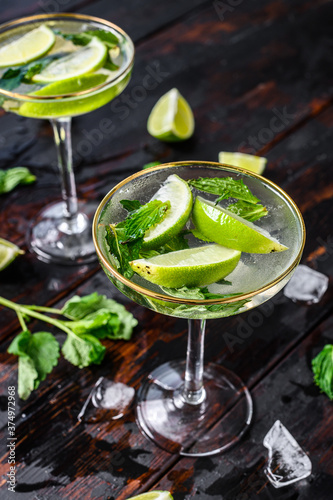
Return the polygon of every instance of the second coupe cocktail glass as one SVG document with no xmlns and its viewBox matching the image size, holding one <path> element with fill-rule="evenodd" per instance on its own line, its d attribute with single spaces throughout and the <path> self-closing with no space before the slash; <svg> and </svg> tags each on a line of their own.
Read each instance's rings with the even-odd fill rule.
<svg viewBox="0 0 333 500">
<path fill-rule="evenodd" d="M 38 15 L 19 19 L 0 26 L 0 48 L 42 26 L 47 34 L 49 29 L 56 34 L 56 41 L 48 53 L 52 57 L 63 57 L 74 77 L 56 80 L 56 85 L 50 79 L 41 85 L 34 85 L 29 82 L 10 90 L 0 87 L 0 98 L 4 109 L 25 117 L 49 119 L 53 128 L 61 177 L 62 201 L 48 205 L 39 213 L 36 220 L 31 223 L 28 239 L 31 249 L 36 252 L 38 258 L 44 261 L 65 264 L 83 264 L 95 259 L 96 255 L 91 236 L 91 221 L 96 209 L 96 203 L 78 202 L 72 162 L 71 127 L 71 117 L 92 111 L 106 104 L 120 94 L 129 81 L 133 64 L 134 50 L 132 41 L 124 31 L 108 21 L 84 15 L 63 13 L 63 14 Z M 75 77 L 75 61 L 70 54 L 80 49 L 80 56 L 84 58 L 85 42 L 81 37 L 88 33 L 87 40 L 95 39 L 94 34 L 98 29 L 110 34 L 118 43 L 113 48 L 107 47 L 112 53 L 112 61 L 107 67 L 101 63 L 96 70 L 92 65 L 87 73 Z M 4 67 L 0 60 L 1 73 L 7 78 L 12 75 L 8 70 L 13 71 L 13 67 Z M 95 40 L 95 47 L 103 52 L 103 38 Z M 42 63 L 40 59 L 36 59 L 32 65 Z M 46 91 L 46 87 L 54 90 Z"/>
<path fill-rule="evenodd" d="M 137 173 L 118 184 L 102 201 L 96 213 L 93 225 L 93 234 L 96 248 L 102 267 L 113 284 L 124 294 L 141 305 L 163 314 L 189 319 L 187 356 L 186 361 L 172 360 L 153 370 L 139 391 L 136 411 L 138 424 L 145 435 L 165 450 L 187 456 L 208 456 L 222 452 L 239 440 L 251 422 L 253 410 L 251 396 L 245 385 L 237 375 L 218 364 L 209 363 L 204 367 L 204 343 L 205 323 L 207 319 L 225 317 L 247 311 L 270 299 L 288 282 L 300 260 L 304 246 L 305 234 L 303 219 L 298 209 L 287 194 L 269 180 L 241 169 L 205 162 L 186 162 L 159 166 Z M 211 293 L 228 295 L 224 298 L 204 300 L 184 299 L 168 295 L 158 286 L 150 283 L 135 274 L 129 281 L 115 269 L 105 237 L 105 226 L 123 220 L 126 214 L 120 202 L 124 199 L 136 199 L 143 203 L 148 202 L 170 174 L 176 174 L 184 180 L 195 179 L 199 177 L 231 177 L 236 180 L 242 179 L 246 185 L 268 210 L 268 215 L 257 224 L 286 246 L 288 250 L 271 254 L 256 254 L 242 253 L 240 262 L 227 279 L 232 284 L 218 283 L 208 286 Z M 199 244 L 189 237 L 190 247 Z M 224 333 L 219 331 L 210 334 L 220 337 Z"/>
</svg>

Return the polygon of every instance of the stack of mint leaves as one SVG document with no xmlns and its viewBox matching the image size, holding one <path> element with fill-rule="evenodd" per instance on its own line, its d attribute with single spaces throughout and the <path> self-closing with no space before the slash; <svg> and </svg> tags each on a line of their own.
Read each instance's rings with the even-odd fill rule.
<svg viewBox="0 0 333 500">
<path fill-rule="evenodd" d="M 8 348 L 8 352 L 19 357 L 18 364 L 18 393 L 20 398 L 26 400 L 57 364 L 61 351 L 66 360 L 80 368 L 86 367 L 92 364 L 100 364 L 104 357 L 106 349 L 101 342 L 103 338 L 129 340 L 138 321 L 122 305 L 113 300 L 95 292 L 89 295 L 81 297 L 75 296 L 66 302 L 62 309 L 56 309 L 31 305 L 19 305 L 0 296 L 0 304 L 16 311 L 23 331 L 16 336 Z M 27 326 L 26 321 L 33 318 L 48 323 L 58 328 L 67 335 L 66 339 L 61 348 L 59 342 L 51 332 L 41 331 L 32 333 Z M 60 316 L 66 319 L 54 318 Z"/>
</svg>

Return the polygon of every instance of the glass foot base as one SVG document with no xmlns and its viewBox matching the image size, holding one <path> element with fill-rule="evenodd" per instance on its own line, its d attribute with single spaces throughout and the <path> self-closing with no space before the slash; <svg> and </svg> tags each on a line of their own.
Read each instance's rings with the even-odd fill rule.
<svg viewBox="0 0 333 500">
<path fill-rule="evenodd" d="M 197 457 L 214 455 L 224 451 L 237 442 L 247 429 L 252 419 L 253 409 L 252 400 L 249 392 L 240 379 L 232 372 L 218 365 L 210 364 L 205 367 L 204 378 L 205 397 L 203 402 L 197 405 L 187 404 L 182 397 L 182 390 L 184 382 L 185 361 L 165 363 L 153 371 L 138 392 L 137 413 L 137 423 L 144 434 L 156 444 L 169 452 L 187 456 Z"/>
<path fill-rule="evenodd" d="M 85 264 L 97 260 L 95 249 L 92 238 L 92 220 L 98 204 L 93 202 L 84 203 L 79 201 L 79 211 L 74 220 L 69 220 L 63 215 L 64 211 L 64 202 L 58 202 L 44 208 L 30 225 L 28 233 L 28 242 L 30 249 L 36 253 L 38 258 L 43 261 L 48 263 L 71 264 Z"/>
</svg>

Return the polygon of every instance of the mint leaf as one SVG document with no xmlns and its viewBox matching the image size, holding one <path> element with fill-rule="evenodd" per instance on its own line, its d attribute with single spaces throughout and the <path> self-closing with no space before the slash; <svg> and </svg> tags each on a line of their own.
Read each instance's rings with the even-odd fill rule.
<svg viewBox="0 0 333 500">
<path fill-rule="evenodd" d="M 13 189 L 20 184 L 29 184 L 35 182 L 36 178 L 29 170 L 28 168 L 24 167 L 14 167 L 7 170 L 0 169 L 0 194 L 9 192 Z"/>
<path fill-rule="evenodd" d="M 11 91 L 17 88 L 22 82 L 27 83 L 31 83 L 31 79 L 34 75 L 39 73 L 54 60 L 58 59 L 65 54 L 60 53 L 47 56 L 38 60 L 38 62 L 34 61 L 16 68 L 11 68 L 7 69 L 0 79 L 0 89 Z"/>
<path fill-rule="evenodd" d="M 210 293 L 207 287 L 188 287 L 184 286 L 180 288 L 170 288 L 161 286 L 161 289 L 167 294 L 176 297 L 185 299 L 196 300 L 221 299 L 235 297 L 242 294 L 237 293 L 225 294 L 218 294 Z M 207 310 L 213 312 L 221 312 L 223 311 L 225 315 L 232 315 L 239 311 L 249 300 L 245 299 L 233 303 L 225 304 L 213 304 L 201 306 L 193 306 L 193 313 L 197 307 L 203 307 Z M 178 308 L 183 309 L 187 307 L 186 305 L 182 305 Z"/>
<path fill-rule="evenodd" d="M 19 356 L 18 377 L 18 390 L 19 396 L 23 399 L 27 399 L 33 389 L 36 389 L 56 365 L 59 357 L 59 346 L 58 342 L 50 332 L 39 332 L 32 334 L 30 331 L 26 330 L 22 332 L 13 340 L 8 349 L 9 353 Z"/>
<path fill-rule="evenodd" d="M 158 161 L 154 161 L 143 165 L 142 168 L 142 169 L 146 169 L 151 167 L 156 166 L 161 164 L 162 163 Z"/>
<path fill-rule="evenodd" d="M 74 321 L 64 322 L 64 325 L 71 329 L 74 333 L 78 335 L 82 335 L 88 333 L 93 335 L 97 338 L 114 338 L 113 335 L 115 333 L 119 330 L 120 321 L 117 315 L 111 312 L 106 309 L 102 309 L 89 314 L 80 320 Z"/>
<path fill-rule="evenodd" d="M 119 45 L 119 41 L 118 37 L 111 32 L 104 30 L 99 29 L 97 30 L 91 30 L 85 31 L 85 35 L 92 37 L 94 36 L 100 39 L 109 49 L 115 47 Z"/>
<path fill-rule="evenodd" d="M 154 226 L 163 220 L 170 205 L 169 201 L 163 202 L 159 200 L 153 200 L 143 205 L 139 204 L 138 200 L 121 200 L 122 205 L 129 211 L 127 218 L 116 225 L 112 224 L 106 227 L 106 240 L 110 250 L 112 263 L 124 277 L 130 279 L 134 273 L 129 264 L 130 261 L 140 258 L 140 252 L 146 231 Z"/>
<path fill-rule="evenodd" d="M 63 307 L 62 312 L 65 316 L 73 320 L 82 320 L 82 323 L 77 322 L 76 332 L 80 333 L 79 328 L 84 325 L 87 333 L 92 333 L 99 338 L 124 339 L 130 340 L 134 328 L 138 323 L 131 313 L 127 311 L 125 307 L 114 300 L 110 299 L 103 295 L 94 292 L 91 294 L 83 297 L 75 296 L 70 299 Z M 103 321 L 106 323 L 102 326 Z M 85 326 L 83 322 L 87 322 Z"/>
<path fill-rule="evenodd" d="M 159 200 L 153 200 L 128 213 L 128 216 L 122 224 L 120 228 L 124 230 L 125 240 L 122 240 L 123 243 L 141 238 L 143 238 L 147 230 L 152 228 L 163 220 L 167 211 L 170 207 L 170 201 L 163 202 Z"/>
<path fill-rule="evenodd" d="M 322 350 L 312 361 L 312 368 L 314 376 L 314 381 L 317 386 L 333 401 L 333 345 L 327 344 Z"/>
<path fill-rule="evenodd" d="M 251 222 L 254 222 L 262 217 L 267 215 L 268 211 L 263 205 L 259 204 L 248 203 L 247 201 L 240 200 L 235 203 L 231 204 L 227 206 L 227 210 L 228 210 L 245 219 Z"/>
<path fill-rule="evenodd" d="M 185 235 L 189 233 L 189 231 L 185 230 L 184 230 L 179 233 L 173 237 L 170 238 L 168 242 L 159 248 L 158 251 L 162 254 L 180 250 L 187 249 L 189 248 L 189 244 L 187 239 L 185 239 Z"/>
<path fill-rule="evenodd" d="M 213 194 L 218 195 L 216 203 L 224 199 L 231 198 L 235 198 L 256 204 L 260 200 L 253 195 L 249 189 L 244 183 L 242 179 L 236 180 L 230 177 L 219 178 L 215 177 L 216 178 L 201 178 L 188 180 L 189 184 L 200 191 Z"/>
<path fill-rule="evenodd" d="M 95 336 L 87 334 L 77 335 L 73 334 L 68 336 L 62 347 L 62 352 L 65 358 L 74 365 L 83 368 L 90 365 L 91 363 L 100 364 L 103 359 L 105 352 L 105 348 Z"/>
</svg>

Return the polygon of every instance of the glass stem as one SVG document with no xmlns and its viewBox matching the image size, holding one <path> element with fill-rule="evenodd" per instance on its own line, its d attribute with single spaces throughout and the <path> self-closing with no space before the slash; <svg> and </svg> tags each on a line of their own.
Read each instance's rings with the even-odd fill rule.
<svg viewBox="0 0 333 500">
<path fill-rule="evenodd" d="M 71 131 L 71 117 L 66 117 L 64 118 L 50 119 L 53 129 L 57 152 L 57 156 L 61 177 L 61 182 L 62 196 L 64 203 L 64 216 L 69 220 L 74 219 L 78 212 L 78 203 L 73 169 L 72 154 Z"/>
<path fill-rule="evenodd" d="M 184 390 L 183 388 L 182 397 L 183 401 L 189 404 L 196 405 L 202 403 L 205 398 L 205 390 L 203 386 L 203 375 L 204 353 L 204 338 L 206 322 L 205 320 L 195 319 L 188 319 L 188 339 L 186 365 Z"/>
</svg>

